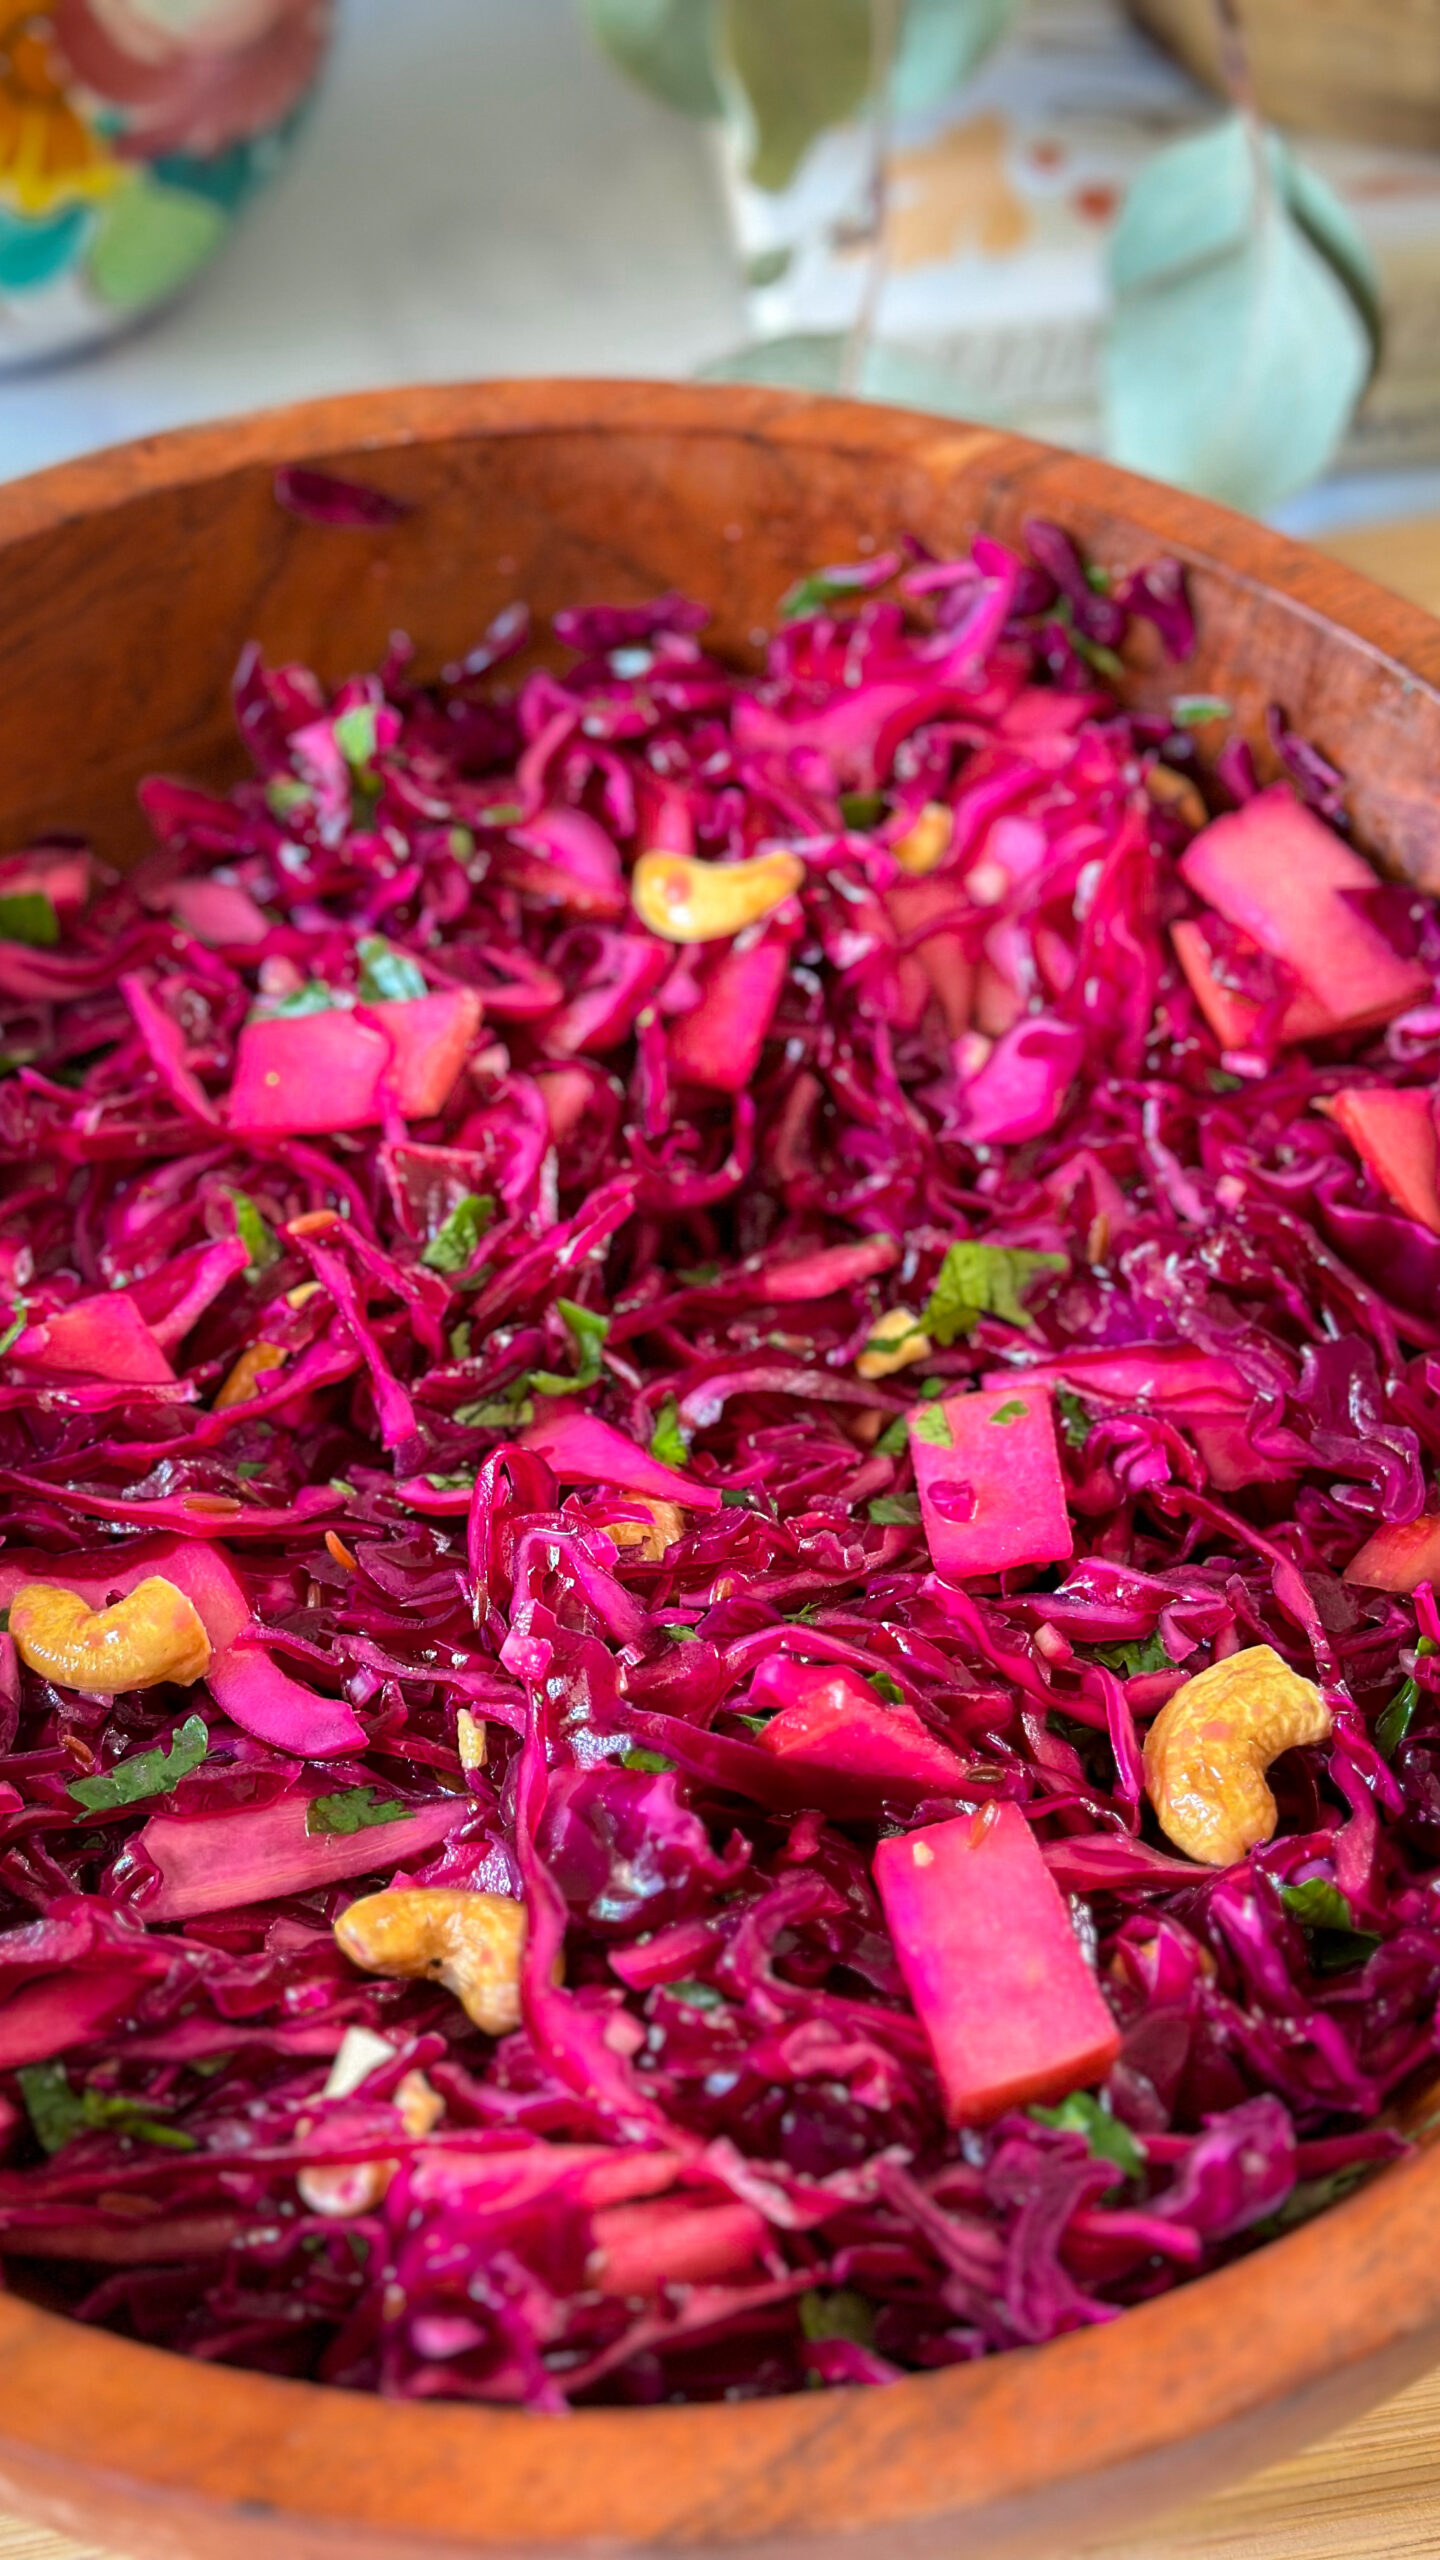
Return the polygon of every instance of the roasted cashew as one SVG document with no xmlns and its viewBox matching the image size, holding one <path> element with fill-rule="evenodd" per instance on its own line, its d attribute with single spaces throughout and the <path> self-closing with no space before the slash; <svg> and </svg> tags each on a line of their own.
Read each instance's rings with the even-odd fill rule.
<svg viewBox="0 0 1440 2560">
<path fill-rule="evenodd" d="M 762 921 L 797 890 L 804 878 L 804 864 L 792 853 L 776 850 L 735 864 L 720 864 L 662 851 L 642 852 L 635 866 L 631 888 L 635 910 L 652 933 L 667 941 L 684 944 L 734 938 L 743 928 Z"/>
<path fill-rule="evenodd" d="M 164 1577 L 150 1576 L 108 1609 L 95 1610 L 77 1593 L 60 1585 L 34 1583 L 22 1587 L 11 1602 L 9 1627 L 21 1659 L 31 1669 L 60 1686 L 104 1697 L 172 1682 L 187 1686 L 203 1677 L 211 1661 L 211 1645 L 202 1620 L 190 1598 Z"/>
<path fill-rule="evenodd" d="M 357 1900 L 333 1925 L 339 1950 L 365 1971 L 405 1979 L 434 1979 L 456 1994 L 472 2021 L 490 2036 L 502 2036 L 520 2025 L 520 1969 L 526 1934 L 525 1904 L 497 1894 L 433 1888 L 396 1888 Z"/>
<path fill-rule="evenodd" d="M 398 2171 L 399 2163 L 390 2157 L 353 2162 L 318 2163 L 297 2173 L 297 2189 L 308 2210 L 329 2218 L 352 2218 L 378 2207 Z M 350 2028 L 343 2039 L 322 2094 L 328 2098 L 349 2097 L 395 2049 L 366 2028 Z M 405 2074 L 390 2099 L 406 2134 L 417 2141 L 433 2130 L 444 2113 L 444 2103 L 419 2069 Z M 312 2129 L 308 2118 L 299 2129 L 303 2132 Z"/>
<path fill-rule="evenodd" d="M 289 1356 L 285 1348 L 262 1340 L 250 1346 L 239 1357 L 223 1382 L 214 1399 L 213 1410 L 222 1411 L 249 1400 L 261 1392 L 261 1381 L 265 1375 L 284 1366 Z"/>
<path fill-rule="evenodd" d="M 470 1710 L 461 1708 L 457 1716 L 457 1749 L 461 1767 L 468 1773 L 486 1766 L 488 1747 L 487 1729 L 484 1721 L 474 1716 Z"/>
<path fill-rule="evenodd" d="M 856 1359 L 856 1371 L 861 1378 L 872 1381 L 884 1378 L 914 1363 L 931 1359 L 933 1346 L 918 1317 L 901 1305 L 888 1311 L 878 1319 L 863 1350 Z"/>
<path fill-rule="evenodd" d="M 1185 1683 L 1160 1711 L 1149 1730 L 1144 1749 L 1146 1789 L 1163 1831 L 1182 1853 L 1202 1864 L 1227 1867 L 1273 1836 L 1278 1812 L 1264 1773 L 1287 1748 L 1322 1742 L 1331 1735 L 1333 1719 L 1316 1685 L 1296 1674 L 1268 1644 L 1236 1652 Z"/>
<path fill-rule="evenodd" d="M 906 833 L 890 846 L 894 857 L 904 871 L 913 876 L 922 876 L 934 870 L 949 850 L 954 836 L 954 814 L 948 805 L 931 801 L 923 807 L 918 817 Z"/>
<path fill-rule="evenodd" d="M 680 1506 L 670 1501 L 636 1496 L 633 1502 L 651 1515 L 648 1523 L 630 1519 L 607 1520 L 604 1524 L 605 1532 L 617 1547 L 629 1550 L 639 1550 L 645 1561 L 662 1562 L 668 1549 L 686 1534 L 685 1515 Z"/>
</svg>

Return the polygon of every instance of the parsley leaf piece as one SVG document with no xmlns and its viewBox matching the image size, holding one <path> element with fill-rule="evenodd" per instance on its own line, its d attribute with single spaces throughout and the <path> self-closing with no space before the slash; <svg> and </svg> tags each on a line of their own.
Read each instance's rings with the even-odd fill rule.
<svg viewBox="0 0 1440 2560">
<path fill-rule="evenodd" d="M 865 1676 L 870 1686 L 884 1703 L 894 1705 L 904 1705 L 904 1691 L 886 1672 L 875 1672 Z"/>
<path fill-rule="evenodd" d="M 106 1771 L 71 1782 L 67 1791 L 74 1801 L 91 1813 L 105 1813 L 173 1791 L 182 1779 L 205 1762 L 209 1746 L 208 1727 L 199 1716 L 191 1716 L 174 1734 L 168 1751 L 162 1747 L 128 1757 Z"/>
<path fill-rule="evenodd" d="M 1018 1397 L 1009 1400 L 990 1416 L 990 1426 L 1008 1427 L 1018 1420 L 1024 1418 L 1030 1409 L 1023 1399 Z"/>
<path fill-rule="evenodd" d="M 408 1819 L 410 1808 L 397 1800 L 380 1798 L 373 1784 L 313 1798 L 307 1808 L 306 1829 L 308 1836 L 352 1836 L 370 1828 L 382 1827 Z"/>
<path fill-rule="evenodd" d="M 949 1448 L 954 1446 L 953 1433 L 942 1404 L 937 1402 L 920 1406 L 910 1416 L 910 1430 L 915 1438 L 928 1445 Z"/>
<path fill-rule="evenodd" d="M 664 1985 L 667 1996 L 695 2009 L 705 2011 L 723 2008 L 726 2004 L 724 1994 L 713 1985 L 700 1981 L 685 1980 Z"/>
<path fill-rule="evenodd" d="M 882 793 L 845 792 L 840 795 L 840 810 L 847 828 L 859 832 L 868 831 L 880 823 L 885 813 L 886 802 Z"/>
<path fill-rule="evenodd" d="M 660 1774 L 673 1771 L 677 1764 L 663 1754 L 641 1746 L 631 1746 L 620 1757 L 620 1766 L 629 1771 Z"/>
<path fill-rule="evenodd" d="M 353 706 L 334 720 L 333 729 L 334 742 L 352 771 L 364 771 L 372 764 L 377 750 L 378 738 L 377 706 L 371 703 L 362 703 Z"/>
<path fill-rule="evenodd" d="M 689 1449 L 679 1422 L 677 1399 L 672 1395 L 667 1395 L 659 1408 L 651 1438 L 649 1454 L 663 1464 L 680 1469 L 687 1467 L 689 1462 Z"/>
<path fill-rule="evenodd" d="M 870 570 L 864 566 L 848 571 L 817 572 L 800 580 L 782 597 L 778 610 L 780 620 L 787 621 L 800 619 L 819 613 L 832 604 L 854 601 L 864 593 L 870 578 Z"/>
<path fill-rule="evenodd" d="M 8 1352 L 26 1329 L 28 1318 L 22 1302 L 0 1339 L 0 1357 Z"/>
<path fill-rule="evenodd" d="M 421 1255 L 422 1267 L 444 1274 L 458 1274 L 466 1269 L 480 1241 L 494 1220 L 497 1205 L 490 1195 L 466 1193 L 450 1212 Z"/>
<path fill-rule="evenodd" d="M 1287 1913 L 1301 1925 L 1310 1941 L 1310 1962 L 1316 1972 L 1342 1972 L 1363 1964 L 1381 1942 L 1376 1934 L 1355 1928 L 1353 1909 L 1347 1897 L 1335 1886 L 1322 1878 L 1312 1878 L 1298 1885 L 1282 1886 L 1279 1896 Z"/>
<path fill-rule="evenodd" d="M 1093 2156 L 1111 2162 L 1123 2178 L 1142 2175 L 1145 2164 L 1145 2151 L 1131 2130 L 1090 2093 L 1074 2092 L 1054 2108 L 1036 2105 L 1027 2110 L 1033 2119 L 1048 2126 L 1084 2134 Z"/>
<path fill-rule="evenodd" d="M 875 1525 L 918 1525 L 921 1515 L 919 1496 L 903 1494 L 878 1497 L 868 1503 L 867 1510 L 869 1521 Z"/>
<path fill-rule="evenodd" d="M 1169 706 L 1170 717 L 1178 728 L 1198 728 L 1214 721 L 1233 718 L 1233 705 L 1220 696 L 1198 694 L 1173 697 Z"/>
<path fill-rule="evenodd" d="M 1065 1256 L 963 1241 L 948 1248 L 937 1282 L 920 1320 L 922 1329 L 944 1348 L 972 1331 L 982 1315 L 989 1314 L 1023 1329 L 1033 1328 L 1022 1302 L 1025 1292 L 1046 1273 L 1066 1271 L 1069 1262 Z"/>
<path fill-rule="evenodd" d="M 885 1456 L 899 1456 L 904 1454 L 908 1446 L 908 1417 L 902 1413 L 890 1422 L 875 1444 L 876 1453 Z"/>
<path fill-rule="evenodd" d="M 359 994 L 362 1002 L 371 1003 L 418 1000 L 428 994 L 428 985 L 422 970 L 410 955 L 397 949 L 381 936 L 368 936 L 357 944 L 357 956 L 360 962 Z"/>
<path fill-rule="evenodd" d="M 60 928 L 57 913 L 49 896 L 42 892 L 32 891 L 0 897 L 0 941 L 40 948 L 53 948 L 60 942 Z"/>
</svg>

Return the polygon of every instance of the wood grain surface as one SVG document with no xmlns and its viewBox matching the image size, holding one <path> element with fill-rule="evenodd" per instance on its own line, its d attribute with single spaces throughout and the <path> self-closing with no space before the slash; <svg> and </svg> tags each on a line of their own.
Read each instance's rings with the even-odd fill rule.
<svg viewBox="0 0 1440 2560">
<path fill-rule="evenodd" d="M 1123 2539 L 1075 2546 L 1074 2560 L 1440 2560 L 1440 2374 L 1439 2370 L 1361 2421 L 1237 2487 Z M 24 2522 L 0 2518 L 0 2560 L 108 2560 L 94 2545 L 70 2542 Z M 127 2560 L 149 2560 L 143 2548 L 136 2545 Z M 877 2543 L 872 2560 L 884 2560 Z"/>
<path fill-rule="evenodd" d="M 1240 0 L 1237 9 L 1262 111 L 1293 128 L 1424 150 L 1440 143 L 1440 0 Z M 1219 87 L 1219 13 L 1212 0 L 1128 0 L 1133 16 L 1202 79 Z"/>
</svg>

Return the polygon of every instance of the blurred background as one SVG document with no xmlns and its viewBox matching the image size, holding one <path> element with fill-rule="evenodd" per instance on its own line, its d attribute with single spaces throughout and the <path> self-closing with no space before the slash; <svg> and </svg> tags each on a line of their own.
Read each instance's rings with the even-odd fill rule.
<svg viewBox="0 0 1440 2560">
<path fill-rule="evenodd" d="M 0 0 L 0 475 L 28 471 L 97 445 L 218 414 L 324 392 L 504 373 L 721 374 L 843 388 L 1013 425 L 1120 459 L 1345 547 L 1359 526 L 1367 564 L 1440 604 L 1440 580 L 1410 521 L 1440 505 L 1440 0 L 629 0 L 235 0 Z"/>
</svg>

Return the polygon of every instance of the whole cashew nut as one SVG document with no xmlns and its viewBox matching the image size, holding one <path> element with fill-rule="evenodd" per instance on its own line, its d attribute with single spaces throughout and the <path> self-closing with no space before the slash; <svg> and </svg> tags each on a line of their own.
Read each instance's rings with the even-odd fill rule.
<svg viewBox="0 0 1440 2560">
<path fill-rule="evenodd" d="M 735 864 L 720 864 L 662 851 L 642 852 L 631 879 L 634 909 L 653 934 L 665 940 L 685 944 L 732 938 L 747 926 L 761 922 L 797 890 L 804 878 L 804 865 L 797 856 L 779 849 Z"/>
<path fill-rule="evenodd" d="M 954 835 L 954 813 L 945 803 L 931 802 L 925 805 L 908 831 L 891 845 L 891 851 L 902 869 L 912 876 L 922 876 L 934 870 L 949 851 Z"/>
<path fill-rule="evenodd" d="M 635 1507 L 644 1509 L 651 1515 L 648 1522 L 630 1519 L 611 1519 L 604 1523 L 605 1533 L 619 1549 L 638 1550 L 644 1561 L 662 1562 L 669 1548 L 686 1535 L 685 1514 L 680 1506 L 667 1500 L 635 1496 Z"/>
<path fill-rule="evenodd" d="M 520 2025 L 520 1971 L 527 1925 L 524 1903 L 496 1894 L 436 1888 L 394 1888 L 357 1900 L 334 1924 L 334 1935 L 341 1952 L 365 1971 L 395 1978 L 437 1980 L 458 1997 L 471 2020 L 490 2036 L 502 2036 Z"/>
<path fill-rule="evenodd" d="M 1183 1854 L 1208 1866 L 1229 1866 L 1273 1836 L 1278 1816 L 1265 1772 L 1284 1750 L 1329 1739 L 1333 1717 L 1315 1684 L 1297 1675 L 1268 1644 L 1239 1651 L 1186 1682 L 1160 1711 L 1149 1730 L 1144 1749 L 1146 1789 L 1163 1831 Z"/>
<path fill-rule="evenodd" d="M 109 1608 L 95 1611 L 78 1593 L 57 1584 L 23 1585 L 11 1602 L 9 1626 L 19 1655 L 28 1667 L 60 1686 L 104 1697 L 172 1682 L 187 1686 L 203 1677 L 211 1661 L 211 1645 L 203 1623 L 191 1599 L 163 1576 L 150 1576 Z"/>
</svg>

